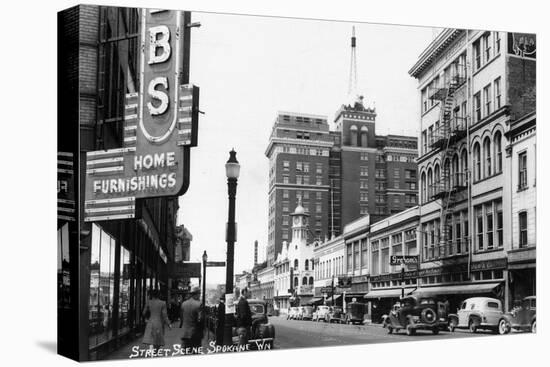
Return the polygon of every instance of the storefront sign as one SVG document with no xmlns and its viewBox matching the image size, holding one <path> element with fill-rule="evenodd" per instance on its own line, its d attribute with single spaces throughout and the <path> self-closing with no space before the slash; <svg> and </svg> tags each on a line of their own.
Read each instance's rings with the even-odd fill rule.
<svg viewBox="0 0 550 367">
<path fill-rule="evenodd" d="M 506 268 L 507 264 L 507 258 L 499 258 L 501 259 L 488 260 L 479 262 L 475 262 L 471 264 L 471 271 L 486 270 L 495 269 Z"/>
<path fill-rule="evenodd" d="M 181 263 L 174 263 L 173 267 L 172 278 L 201 278 L 201 262 L 183 262 Z"/>
<path fill-rule="evenodd" d="M 356 276 L 352 277 L 352 284 L 361 283 L 367 282 L 369 278 L 369 276 L 367 275 L 359 275 L 361 276 Z"/>
<path fill-rule="evenodd" d="M 416 268 L 418 265 L 419 261 L 418 256 L 400 255 L 393 255 L 391 256 L 390 257 L 390 266 L 399 266 L 403 264 L 407 267 Z"/>
<path fill-rule="evenodd" d="M 74 180 L 74 165 L 73 154 L 69 152 L 58 152 L 57 193 L 57 212 L 58 220 L 71 221 L 75 221 L 76 219 Z"/>
<path fill-rule="evenodd" d="M 135 199 L 181 195 L 186 191 L 189 180 L 189 147 L 197 145 L 198 99 L 199 92 L 197 87 L 187 84 L 181 85 L 184 59 L 189 57 L 185 51 L 190 40 L 184 38 L 184 22 L 182 12 L 176 11 L 143 9 L 142 13 L 141 34 L 140 91 L 126 94 L 126 103 L 124 115 L 124 148 L 88 152 L 86 166 L 86 188 L 85 221 L 94 221 L 135 218 Z"/>
<path fill-rule="evenodd" d="M 313 285 L 301 285 L 299 288 L 299 292 L 302 294 L 307 293 L 312 293 L 313 291 Z"/>
<path fill-rule="evenodd" d="M 402 276 L 401 272 L 396 272 L 394 273 L 385 274 L 381 275 L 373 276 L 370 277 L 370 281 L 371 283 L 376 282 L 382 282 L 394 280 L 400 280 Z M 419 274 L 419 272 L 415 271 L 408 271 L 404 272 L 403 277 L 406 279 L 412 278 L 416 278 Z"/>
<path fill-rule="evenodd" d="M 332 288 L 330 287 L 322 287 L 320 291 L 321 293 L 325 293 L 330 294 L 332 293 Z"/>
<path fill-rule="evenodd" d="M 508 35 L 508 53 L 519 57 L 535 59 L 536 57 L 536 35 L 528 33 L 514 33 L 510 32 Z"/>
</svg>

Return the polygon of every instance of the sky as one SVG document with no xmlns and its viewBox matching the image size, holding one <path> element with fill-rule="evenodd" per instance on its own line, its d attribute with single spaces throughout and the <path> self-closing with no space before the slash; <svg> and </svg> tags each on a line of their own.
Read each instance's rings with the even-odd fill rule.
<svg viewBox="0 0 550 367">
<path fill-rule="evenodd" d="M 406 73 L 435 36 L 434 28 L 237 15 L 194 12 L 191 21 L 201 23 L 201 27 L 192 29 L 190 82 L 200 87 L 200 109 L 206 113 L 199 118 L 198 146 L 191 149 L 190 185 L 188 191 L 181 197 L 177 224 L 184 224 L 192 234 L 191 261 L 200 261 L 203 251 L 207 251 L 209 261 L 226 261 L 225 229 L 228 212 L 227 183 L 224 166 L 232 147 L 236 150 L 241 172 L 238 182 L 236 203 L 237 241 L 235 248 L 235 273 L 250 269 L 253 264 L 253 248 L 255 239 L 259 242 L 259 260 L 264 260 L 268 229 L 268 161 L 265 152 L 277 111 L 286 111 L 327 116 L 330 123 L 341 104 L 349 102 L 348 89 L 351 53 L 350 40 L 353 25 L 356 32 L 357 83 L 359 92 L 365 96 L 365 105 L 377 107 L 376 133 L 380 135 L 401 134 L 417 136 L 419 105 L 416 87 L 418 82 Z M 225 268 L 208 268 L 207 284 L 225 283 Z"/>
</svg>

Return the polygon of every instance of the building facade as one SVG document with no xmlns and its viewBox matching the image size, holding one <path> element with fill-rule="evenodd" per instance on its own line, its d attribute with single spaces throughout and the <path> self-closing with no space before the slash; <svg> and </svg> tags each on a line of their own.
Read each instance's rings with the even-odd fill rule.
<svg viewBox="0 0 550 367">
<path fill-rule="evenodd" d="M 517 190 L 510 186 L 512 162 L 503 151 L 511 143 L 508 131 L 513 123 L 535 110 L 535 64 L 534 53 L 527 52 L 527 40 L 534 40 L 534 36 L 500 32 L 445 29 L 430 44 L 408 73 L 419 81 L 421 112 L 419 128 L 421 135 L 418 163 L 420 179 L 420 222 L 418 230 L 420 234 L 421 268 L 418 281 L 421 288 L 432 287 L 434 291 L 445 288 L 445 293 L 451 292 L 453 286 L 462 285 L 461 297 L 475 294 L 502 297 L 507 310 L 511 304 L 508 257 L 513 241 L 512 212 L 520 197 L 512 198 L 509 190 Z M 455 306 L 457 300 L 451 299 L 451 307 Z"/>
<path fill-rule="evenodd" d="M 313 254 L 315 271 L 314 272 L 314 294 L 317 302 L 321 300 L 324 304 L 331 303 L 333 299 L 331 294 L 323 291 L 334 286 L 334 300 L 337 305 L 342 293 L 341 289 L 337 287 L 339 277 L 345 276 L 345 245 L 343 236 L 339 236 L 320 243 L 315 244 Z"/>
<path fill-rule="evenodd" d="M 282 248 L 283 241 L 290 241 L 292 224 L 290 217 L 291 209 L 296 207 L 300 197 L 304 207 L 311 217 L 311 229 L 308 235 L 310 240 L 319 239 L 327 236 L 328 218 L 325 214 L 328 210 L 329 182 L 328 176 L 329 168 L 329 150 L 333 143 L 329 134 L 329 128 L 326 117 L 314 115 L 279 112 L 274 123 L 268 146 L 265 153 L 269 160 L 269 212 L 267 256 L 268 265 L 271 265 Z"/>
<path fill-rule="evenodd" d="M 419 221 L 419 208 L 417 206 L 401 212 L 371 225 L 369 235 L 369 252 L 368 257 L 370 264 L 369 291 L 365 297 L 368 307 L 368 319 L 372 322 L 380 322 L 382 315 L 387 313 L 393 304 L 404 294 L 408 294 L 417 289 L 418 267 L 413 265 L 402 267 L 389 264 L 392 256 L 419 256 L 419 248 L 417 242 L 417 229 Z"/>
<path fill-rule="evenodd" d="M 306 304 L 313 298 L 314 286 L 314 272 L 315 268 L 313 256 L 314 242 L 308 242 L 309 220 L 309 216 L 299 200 L 298 205 L 295 210 L 291 215 L 292 223 L 292 239 L 290 243 L 283 243 L 283 250 L 279 253 L 273 266 L 275 269 L 275 298 L 276 308 L 281 309 Z M 285 289 L 286 284 L 290 287 Z"/>
<path fill-rule="evenodd" d="M 178 206 L 178 197 L 168 197 L 138 200 L 135 205 L 136 215 L 134 219 L 84 222 L 86 152 L 124 147 L 124 108 L 126 94 L 135 92 L 139 89 L 138 62 L 139 48 L 138 44 L 140 9 L 80 5 L 58 14 L 58 58 L 59 62 L 58 83 L 59 97 L 58 136 L 59 148 L 66 166 L 62 169 L 70 172 L 73 200 L 72 220 L 63 219 L 58 222 L 58 244 L 60 256 L 59 297 L 59 353 L 80 360 L 100 359 L 137 335 L 143 326 L 142 312 L 150 289 L 156 288 L 161 291 L 161 297 L 166 299 L 172 286 L 170 270 L 175 258 L 176 223 Z M 61 180 L 60 191 L 64 190 L 65 180 Z"/>
<path fill-rule="evenodd" d="M 335 118 L 335 131 L 331 133 L 335 142 L 331 152 L 331 174 L 330 178 L 332 191 L 331 199 L 334 203 L 334 210 L 329 211 L 329 224 L 334 224 L 334 235 L 342 234 L 344 226 L 364 215 L 369 214 L 373 222 L 413 206 L 417 205 L 417 178 L 416 173 L 417 143 L 416 137 L 392 135 L 384 136 L 376 135 L 376 109 L 363 106 L 362 96 L 352 105 L 343 105 L 337 112 Z"/>
</svg>

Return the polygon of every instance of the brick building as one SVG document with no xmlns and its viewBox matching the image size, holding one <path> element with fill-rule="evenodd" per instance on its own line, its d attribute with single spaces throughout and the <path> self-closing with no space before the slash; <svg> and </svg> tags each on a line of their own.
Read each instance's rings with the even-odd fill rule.
<svg viewBox="0 0 550 367">
<path fill-rule="evenodd" d="M 422 262 L 418 282 L 420 287 L 442 292 L 452 292 L 453 286 L 462 285 L 461 292 L 456 291 L 453 297 L 464 297 L 475 294 L 502 297 L 507 310 L 515 297 L 512 283 L 517 281 L 522 294 L 535 294 L 534 270 L 512 278 L 510 273 L 523 266 L 510 263 L 513 257 L 534 269 L 535 255 L 534 147 L 535 105 L 535 35 L 453 29 L 444 29 L 429 45 L 409 72 L 419 83 L 421 110 L 420 122 L 421 142 L 418 166 L 420 177 L 420 250 Z M 511 183 L 525 179 L 525 187 Z M 528 176 L 521 175 L 523 167 L 530 172 Z M 528 150 L 528 157 L 524 160 L 521 154 Z M 526 239 L 521 245 L 516 241 Z M 450 299 L 453 305 L 458 300 Z"/>
<path fill-rule="evenodd" d="M 137 200 L 135 204 L 136 215 L 133 219 L 84 222 L 86 152 L 119 148 L 124 145 L 124 107 L 126 94 L 136 92 L 139 86 L 138 67 L 138 44 L 140 9 L 80 5 L 58 13 L 58 150 L 70 169 L 74 189 L 74 201 L 78 210 L 73 211 L 73 220 L 58 220 L 58 248 L 63 257 L 60 268 L 58 314 L 58 349 L 60 354 L 80 360 L 99 360 L 137 335 L 143 326 L 142 314 L 149 289 L 158 288 L 164 299 L 168 298 L 172 283 L 169 270 L 175 257 L 176 219 L 178 207 L 178 197 L 168 197 Z"/>
<path fill-rule="evenodd" d="M 268 264 L 272 263 L 281 249 L 282 241 L 288 240 L 290 228 L 289 209 L 297 205 L 298 197 L 302 198 L 304 207 L 311 216 L 310 240 L 323 240 L 328 237 L 338 236 L 345 225 L 367 214 L 378 220 L 417 204 L 417 175 L 416 171 L 417 141 L 415 137 L 395 135 L 378 136 L 375 131 L 376 109 L 365 108 L 361 98 L 353 105 L 342 106 L 336 114 L 334 131 L 330 131 L 325 117 L 313 115 L 280 113 L 275 121 L 266 154 L 270 161 L 269 186 L 269 209 Z"/>
<path fill-rule="evenodd" d="M 329 134 L 329 128 L 326 118 L 322 116 L 292 113 L 288 112 L 279 112 L 274 123 L 268 146 L 265 153 L 269 160 L 269 214 L 267 256 L 268 265 L 272 264 L 277 256 L 281 252 L 283 241 L 290 241 L 291 235 L 291 225 L 290 215 L 292 208 L 296 207 L 300 197 L 305 210 L 310 214 L 310 230 L 308 234 L 310 240 L 317 238 L 323 238 L 328 235 L 328 218 L 326 214 L 329 209 L 329 151 L 333 144 L 332 140 Z"/>
</svg>

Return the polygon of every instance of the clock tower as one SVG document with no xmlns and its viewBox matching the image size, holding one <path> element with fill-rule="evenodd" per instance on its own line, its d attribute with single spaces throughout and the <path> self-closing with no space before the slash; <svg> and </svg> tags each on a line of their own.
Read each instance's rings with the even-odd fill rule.
<svg viewBox="0 0 550 367">
<path fill-rule="evenodd" d="M 292 218 L 292 243 L 306 244 L 308 236 L 308 220 L 309 214 L 306 213 L 304 208 L 302 205 L 301 196 L 298 199 L 298 204 L 293 214 L 289 214 Z"/>
</svg>

